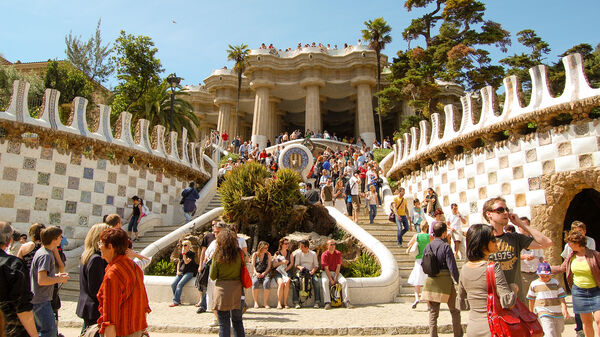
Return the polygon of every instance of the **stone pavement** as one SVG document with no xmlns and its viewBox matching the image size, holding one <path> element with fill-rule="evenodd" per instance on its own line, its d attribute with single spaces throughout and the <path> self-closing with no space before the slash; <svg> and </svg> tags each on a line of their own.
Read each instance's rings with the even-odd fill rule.
<svg viewBox="0 0 600 337">
<path fill-rule="evenodd" d="M 428 335 L 428 314 L 426 304 L 420 304 L 416 310 L 412 310 L 409 303 L 390 303 L 378 305 L 358 306 L 354 309 L 336 308 L 329 310 L 308 308 L 298 309 L 249 309 L 244 316 L 244 322 L 245 330 L 248 335 L 276 336 L 285 335 L 413 335 Z M 152 336 L 164 336 L 174 337 L 179 334 L 213 334 L 218 333 L 218 327 L 208 327 L 215 317 L 210 313 L 196 314 L 195 306 L 181 306 L 169 309 L 168 303 L 150 303 L 152 311 L 148 316 L 149 330 Z M 65 301 L 60 312 L 60 321 L 61 333 L 65 327 L 65 337 L 78 336 L 82 321 L 75 314 L 76 302 Z M 442 305 L 439 321 L 440 333 L 451 333 L 449 310 Z M 566 326 L 564 336 L 574 336 L 572 320 L 570 324 Z M 468 319 L 468 313 L 464 312 L 462 316 L 464 326 Z"/>
</svg>

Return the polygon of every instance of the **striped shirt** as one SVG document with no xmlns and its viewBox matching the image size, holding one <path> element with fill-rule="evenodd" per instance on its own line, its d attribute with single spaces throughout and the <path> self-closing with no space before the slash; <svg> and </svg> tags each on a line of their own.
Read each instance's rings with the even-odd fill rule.
<svg viewBox="0 0 600 337">
<path fill-rule="evenodd" d="M 142 330 L 147 328 L 146 314 L 150 312 L 147 295 L 143 280 L 143 271 L 125 255 L 119 255 L 112 260 L 106 268 L 105 275 L 100 289 L 97 296 L 99 303 L 99 307 L 100 317 L 97 322 L 100 328 L 100 333 L 103 334 L 107 326 L 114 325 L 116 328 L 116 336 L 127 336 L 137 331 Z"/>
<path fill-rule="evenodd" d="M 531 283 L 527 296 L 527 299 L 534 300 L 534 311 L 539 317 L 546 316 L 557 318 L 563 318 L 561 304 L 561 300 L 567 296 L 565 292 L 557 280 L 552 278 L 546 283 L 542 281 L 538 278 Z"/>
</svg>

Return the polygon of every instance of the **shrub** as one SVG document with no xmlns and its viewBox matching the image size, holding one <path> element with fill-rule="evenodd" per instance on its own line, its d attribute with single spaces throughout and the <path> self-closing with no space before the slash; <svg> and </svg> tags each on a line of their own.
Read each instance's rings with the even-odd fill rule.
<svg viewBox="0 0 600 337">
<path fill-rule="evenodd" d="M 166 276 L 176 276 L 176 263 L 165 259 L 157 261 L 156 263 L 150 265 L 146 273 L 147 275 Z"/>
<path fill-rule="evenodd" d="M 345 268 L 346 270 L 344 276 L 349 277 L 378 277 L 381 273 L 381 268 L 376 258 L 370 255 L 363 252 L 361 256 L 357 259 L 351 263 Z"/>
<path fill-rule="evenodd" d="M 238 167 L 237 167 L 227 174 L 227 179 L 224 180 L 219 189 L 224 210 L 223 216 L 225 221 L 231 222 L 235 222 L 241 225 L 258 222 L 258 213 L 256 206 L 255 200 L 241 199 L 244 198 L 255 196 L 258 190 L 264 186 L 265 180 L 270 175 L 265 167 L 255 162 L 250 162 Z"/>
<path fill-rule="evenodd" d="M 219 163 L 219 167 L 224 164 L 226 164 L 229 158 L 233 158 L 232 159 L 233 162 L 237 162 L 237 161 L 240 156 L 241 155 L 231 152 L 228 153 L 228 154 L 222 157 Z"/>
<path fill-rule="evenodd" d="M 392 149 L 374 149 L 373 152 L 373 157 L 375 161 L 379 163 L 380 162 L 391 152 L 392 152 Z"/>
<path fill-rule="evenodd" d="M 600 117 L 600 106 L 596 106 L 598 107 L 594 107 L 588 114 L 590 118 L 595 119 Z"/>
</svg>

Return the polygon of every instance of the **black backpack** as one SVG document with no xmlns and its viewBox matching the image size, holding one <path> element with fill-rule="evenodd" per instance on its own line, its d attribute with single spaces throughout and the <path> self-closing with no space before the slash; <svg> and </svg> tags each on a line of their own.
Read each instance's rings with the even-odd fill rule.
<svg viewBox="0 0 600 337">
<path fill-rule="evenodd" d="M 346 183 L 344 193 L 347 195 L 345 196 L 349 196 L 351 195 L 352 187 L 354 186 L 350 186 L 351 184 L 350 180 L 349 179 Z"/>
<path fill-rule="evenodd" d="M 438 262 L 436 255 L 433 251 L 429 243 L 424 250 L 422 258 L 421 267 L 422 265 L 423 272 L 429 276 L 435 276 L 439 274 L 440 270 Z"/>
</svg>

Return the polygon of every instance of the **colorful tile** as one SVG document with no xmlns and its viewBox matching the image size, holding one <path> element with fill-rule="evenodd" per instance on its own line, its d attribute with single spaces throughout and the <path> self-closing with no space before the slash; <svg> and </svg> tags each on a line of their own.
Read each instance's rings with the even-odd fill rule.
<svg viewBox="0 0 600 337">
<path fill-rule="evenodd" d="M 163 204 L 161 207 L 161 212 L 162 214 L 166 214 L 167 212 L 167 205 Z"/>
<path fill-rule="evenodd" d="M 91 201 L 91 192 L 89 191 L 81 191 L 81 194 L 80 201 L 86 203 L 90 203 Z"/>
<path fill-rule="evenodd" d="M 126 195 L 126 188 L 127 190 L 126 186 L 122 185 L 119 185 L 118 188 L 117 195 L 121 197 L 125 197 Z"/>
<path fill-rule="evenodd" d="M 3 172 L 3 180 L 8 181 L 15 181 L 17 178 L 18 170 L 15 168 L 8 167 L 4 167 Z"/>
<path fill-rule="evenodd" d="M 168 193 L 168 187 L 170 186 L 166 185 L 163 185 L 163 193 Z"/>
<path fill-rule="evenodd" d="M 147 206 L 150 211 L 152 211 L 153 207 L 153 202 L 151 201 L 145 201 L 145 205 Z"/>
<path fill-rule="evenodd" d="M 56 163 L 55 166 L 55 174 L 61 175 L 65 175 L 67 167 L 65 163 Z"/>
<path fill-rule="evenodd" d="M 13 194 L 0 194 L 0 208 L 14 208 L 15 195 Z"/>
<path fill-rule="evenodd" d="M 157 173 L 156 178 L 156 182 L 157 182 L 161 183 L 163 180 L 163 174 L 161 173 Z"/>
<path fill-rule="evenodd" d="M 63 200 L 64 196 L 64 188 L 58 187 L 53 187 L 51 193 L 51 199 L 58 200 Z"/>
<path fill-rule="evenodd" d="M 71 156 L 70 163 L 73 165 L 81 165 L 82 156 L 83 155 L 79 154 L 72 153 Z"/>
<path fill-rule="evenodd" d="M 46 211 L 47 210 L 48 200 L 47 198 L 42 198 L 36 197 L 35 199 L 34 206 L 34 210 L 42 211 Z"/>
<path fill-rule="evenodd" d="M 52 148 L 42 147 L 41 150 L 40 154 L 40 158 L 46 160 L 52 160 L 53 156 L 53 152 L 54 152 Z"/>
<path fill-rule="evenodd" d="M 83 226 L 87 227 L 89 222 L 89 217 L 87 216 L 80 216 L 79 219 L 79 225 L 81 226 Z"/>
<path fill-rule="evenodd" d="M 65 213 L 75 214 L 77 209 L 77 202 L 71 201 L 67 201 L 66 204 L 65 209 Z"/>
<path fill-rule="evenodd" d="M 117 207 L 116 212 L 121 218 L 122 218 L 126 217 L 124 215 L 124 208 L 120 207 Z"/>
<path fill-rule="evenodd" d="M 529 190 L 539 190 L 541 187 L 541 181 L 540 177 L 536 177 L 532 178 L 529 178 L 528 180 Z"/>
<path fill-rule="evenodd" d="M 116 182 L 116 178 L 117 176 L 115 172 L 109 172 L 108 175 L 107 182 L 113 184 L 117 183 Z"/>
<path fill-rule="evenodd" d="M 32 183 L 22 183 L 24 182 L 20 183 L 20 190 L 19 195 L 24 196 L 32 196 L 33 194 L 33 190 L 34 188 Z"/>
<path fill-rule="evenodd" d="M 127 174 L 128 170 L 128 166 L 127 165 L 123 165 L 123 163 L 120 167 L 120 174 Z"/>
<path fill-rule="evenodd" d="M 161 194 L 159 193 L 155 193 L 154 200 L 156 202 L 160 202 L 161 198 Z"/>
<path fill-rule="evenodd" d="M 106 204 L 109 205 L 113 205 L 114 203 L 114 196 L 110 195 L 107 195 L 106 198 Z"/>
<path fill-rule="evenodd" d="M 94 188 L 94 192 L 99 193 L 104 193 L 105 185 L 105 183 L 100 181 L 95 181 Z"/>
<path fill-rule="evenodd" d="M 98 159 L 97 164 L 97 169 L 105 170 L 107 166 L 107 162 L 106 159 Z"/>
<path fill-rule="evenodd" d="M 49 216 L 49 221 L 50 225 L 60 225 L 61 223 L 61 213 L 50 213 Z"/>
<path fill-rule="evenodd" d="M 145 190 L 143 189 L 137 189 L 137 193 L 136 194 L 139 198 L 144 199 L 145 199 Z"/>
<path fill-rule="evenodd" d="M 71 189 L 78 190 L 79 188 L 80 179 L 77 177 L 68 177 L 68 189 Z"/>
<path fill-rule="evenodd" d="M 7 153 L 18 154 L 20 154 L 21 144 L 20 142 L 9 141 L 7 147 Z"/>
<path fill-rule="evenodd" d="M 103 206 L 101 205 L 93 205 L 92 210 L 92 215 L 97 216 L 102 216 L 103 214 L 102 215 L 103 210 Z"/>
<path fill-rule="evenodd" d="M 140 169 L 140 172 L 139 177 L 143 179 L 146 179 L 146 170 L 142 169 Z"/>
<path fill-rule="evenodd" d="M 31 213 L 29 209 L 17 209 L 16 218 L 16 222 L 28 223 L 30 220 L 30 213 Z"/>
<path fill-rule="evenodd" d="M 49 185 L 50 173 L 48 173 L 38 172 L 38 179 L 37 183 L 40 185 L 44 185 L 48 186 Z"/>
<path fill-rule="evenodd" d="M 29 157 L 25 157 L 23 160 L 23 169 L 30 170 L 35 170 L 36 168 L 37 160 L 34 158 Z"/>
<path fill-rule="evenodd" d="M 84 168 L 83 177 L 85 179 L 93 179 L 94 173 L 94 169 L 92 168 Z"/>
</svg>

